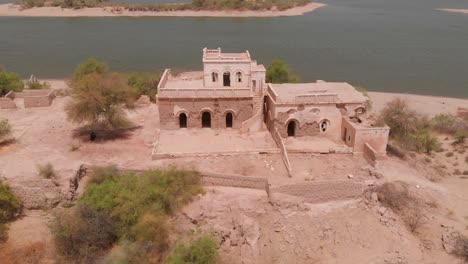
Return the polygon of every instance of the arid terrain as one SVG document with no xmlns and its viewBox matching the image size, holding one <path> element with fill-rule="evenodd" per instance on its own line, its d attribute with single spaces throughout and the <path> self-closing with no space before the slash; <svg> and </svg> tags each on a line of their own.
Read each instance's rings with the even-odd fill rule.
<svg viewBox="0 0 468 264">
<path fill-rule="evenodd" d="M 114 164 L 123 169 L 144 169 L 172 165 L 200 170 L 206 172 L 254 176 L 269 179 L 269 194 L 263 190 L 212 186 L 206 187 L 206 194 L 200 196 L 173 219 L 182 232 L 199 229 L 214 233 L 219 246 L 220 263 L 384 263 L 388 264 L 413 263 L 463 263 L 462 259 L 451 254 L 452 232 L 457 231 L 468 237 L 468 154 L 466 143 L 461 146 L 452 146 L 453 138 L 439 134 L 445 151 L 429 155 L 423 154 L 408 155 L 405 160 L 390 155 L 373 168 L 360 155 L 344 154 L 291 154 L 289 158 L 294 171 L 293 177 L 289 178 L 279 153 L 247 155 L 205 156 L 152 160 L 151 155 L 159 123 L 156 104 L 138 107 L 127 114 L 136 127 L 114 138 L 92 142 L 77 133 L 77 126 L 69 122 L 63 109 L 69 97 L 55 98 L 51 107 L 0 110 L 0 118 L 7 118 L 12 125 L 15 142 L 0 146 L 0 175 L 8 182 L 23 201 L 25 209 L 21 217 L 10 225 L 8 241 L 0 247 L 1 263 L 55 263 L 53 242 L 48 226 L 53 211 L 57 208 L 69 205 L 75 193 L 70 187 L 70 180 L 74 177 L 81 164 L 92 165 Z M 375 93 L 369 93 L 376 113 L 393 97 L 403 96 L 419 113 L 431 116 L 441 113 L 455 113 L 458 107 L 468 107 L 468 100 L 436 97 Z M 409 199 L 405 205 L 418 208 L 418 221 L 409 225 L 404 215 L 390 206 L 385 192 L 378 187 L 386 183 L 407 190 Z M 36 166 L 51 162 L 60 176 L 56 181 L 40 178 Z M 347 193 L 349 187 L 362 186 L 363 192 L 358 196 Z M 67 88 L 63 81 L 51 81 L 52 89 Z M 77 191 L 79 195 L 87 178 L 81 181 Z"/>
</svg>

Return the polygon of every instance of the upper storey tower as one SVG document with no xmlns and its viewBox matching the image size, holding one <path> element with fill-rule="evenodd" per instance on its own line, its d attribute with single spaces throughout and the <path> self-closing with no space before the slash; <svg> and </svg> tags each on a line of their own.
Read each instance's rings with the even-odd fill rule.
<svg viewBox="0 0 468 264">
<path fill-rule="evenodd" d="M 211 49 L 203 48 L 203 57 L 204 87 L 209 88 L 251 88 L 253 92 L 262 91 L 265 86 L 265 75 L 266 71 L 264 65 L 258 65 L 256 61 L 252 60 L 249 51 L 238 53 L 222 53 L 221 48 L 215 49 Z"/>
</svg>

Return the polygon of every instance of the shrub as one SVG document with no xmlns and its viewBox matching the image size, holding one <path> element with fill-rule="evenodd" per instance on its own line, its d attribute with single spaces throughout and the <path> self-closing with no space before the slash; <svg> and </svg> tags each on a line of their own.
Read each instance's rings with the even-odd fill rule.
<svg viewBox="0 0 468 264">
<path fill-rule="evenodd" d="M 174 252 L 168 259 L 167 264 L 181 264 L 185 263 L 202 264 L 212 264 L 216 263 L 218 255 L 216 243 L 211 237 L 206 236 L 197 239 L 191 243 L 188 247 L 183 244 L 179 245 Z"/>
<path fill-rule="evenodd" d="M 414 111 L 410 109 L 406 101 L 400 98 L 396 98 L 388 103 L 386 105 L 382 110 L 379 117 L 379 123 L 385 123 L 391 128 L 390 135 L 396 138 L 403 138 L 413 132 L 417 130 L 417 126 L 418 115 Z"/>
<path fill-rule="evenodd" d="M 298 77 L 292 74 L 290 69 L 283 61 L 279 60 L 274 60 L 270 66 L 268 66 L 266 73 L 266 81 L 272 83 L 295 83 L 299 81 Z"/>
<path fill-rule="evenodd" d="M 7 236 L 7 228 L 6 223 L 13 220 L 21 211 L 21 202 L 14 193 L 11 188 L 7 184 L 0 181 L 0 242 L 6 240 Z"/>
<path fill-rule="evenodd" d="M 46 82 L 42 82 L 42 83 L 38 81 L 28 81 L 27 84 L 28 88 L 31 89 L 49 89 L 50 87 L 50 85 Z"/>
<path fill-rule="evenodd" d="M 409 190 L 409 186 L 407 183 L 399 181 L 389 182 L 385 183 L 377 188 L 377 192 L 379 201 L 385 206 L 389 208 L 394 212 L 399 215 L 406 225 L 411 232 L 417 232 L 420 227 L 424 224 L 424 216 L 421 212 L 418 206 L 419 202 L 415 198 L 410 195 Z"/>
<path fill-rule="evenodd" d="M 128 80 L 128 85 L 132 87 L 134 91 L 136 98 L 138 98 L 142 95 L 147 95 L 150 97 L 151 101 L 155 101 L 155 96 L 157 93 L 157 88 L 160 78 L 160 76 L 156 74 L 143 73 L 139 72 L 134 72 L 129 75 Z"/>
<path fill-rule="evenodd" d="M 455 141 L 452 143 L 456 144 L 460 144 L 464 143 L 466 139 L 468 136 L 468 131 L 464 130 L 458 130 L 455 135 L 455 137 L 454 135 Z"/>
<path fill-rule="evenodd" d="M 410 135 L 415 150 L 427 153 L 431 153 L 433 151 L 437 151 L 441 149 L 441 145 L 437 138 L 438 137 L 433 136 L 428 129 L 421 129 L 416 132 L 415 133 Z"/>
<path fill-rule="evenodd" d="M 89 262 L 101 253 L 101 251 L 110 248 L 117 238 L 114 223 L 106 214 L 85 206 L 78 206 L 76 209 L 69 212 L 61 212 L 56 214 L 51 226 L 51 228 L 57 250 L 60 255 L 71 258 L 79 258 L 85 262 Z"/>
<path fill-rule="evenodd" d="M 16 92 L 21 92 L 24 88 L 24 83 L 16 73 L 8 72 L 4 71 L 0 69 L 0 96 L 7 94 L 10 90 Z"/>
<path fill-rule="evenodd" d="M 47 163 L 44 165 L 37 165 L 38 173 L 42 178 L 49 179 L 55 179 L 57 178 L 57 174 L 51 163 Z"/>
<path fill-rule="evenodd" d="M 441 114 L 437 115 L 431 120 L 433 128 L 438 131 L 440 132 L 447 133 L 452 133 L 456 132 L 456 120 L 454 116 L 444 114 Z"/>
<path fill-rule="evenodd" d="M 72 76 L 72 81 L 78 81 L 84 78 L 85 76 L 95 74 L 104 74 L 108 72 L 108 67 L 106 63 L 102 61 L 100 61 L 94 58 L 89 58 L 77 66 Z"/>
<path fill-rule="evenodd" d="M 454 155 L 454 153 L 452 152 L 448 152 L 444 155 L 447 157 L 453 157 Z"/>
<path fill-rule="evenodd" d="M 7 136 L 11 134 L 11 126 L 8 121 L 7 119 L 3 119 L 5 120 L 0 120 L 0 141 Z"/>
<path fill-rule="evenodd" d="M 200 177 L 198 173 L 194 171 L 178 170 L 174 168 L 163 170 L 153 170 L 144 172 L 140 175 L 130 173 L 117 177 L 112 177 L 103 181 L 98 184 L 94 183 L 90 183 L 87 187 L 85 192 L 81 198 L 80 203 L 103 212 L 112 217 L 118 226 L 121 234 L 129 232 L 129 229 L 138 222 L 139 217 L 147 212 L 171 214 L 177 209 L 191 200 L 193 196 L 202 191 L 199 181 Z"/>
</svg>

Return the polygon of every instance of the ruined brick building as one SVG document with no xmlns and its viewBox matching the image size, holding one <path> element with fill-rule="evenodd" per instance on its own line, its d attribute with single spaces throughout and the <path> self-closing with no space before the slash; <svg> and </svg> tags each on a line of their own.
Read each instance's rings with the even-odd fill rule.
<svg viewBox="0 0 468 264">
<path fill-rule="evenodd" d="M 240 53 L 224 53 L 219 49 L 204 49 L 203 51 L 203 72 L 189 72 L 173 76 L 170 69 L 166 69 L 159 83 L 157 99 L 159 110 L 161 129 L 171 130 L 189 128 L 237 129 L 244 133 L 267 128 L 272 134 L 284 138 L 315 137 L 324 137 L 334 141 L 340 141 L 353 148 L 353 152 L 367 152 L 371 155 L 385 154 L 388 137 L 389 127 L 375 127 L 367 118 L 368 98 L 347 83 L 318 81 L 313 83 L 266 84 L 265 79 L 266 71 L 264 66 L 252 59 L 248 51 Z"/>
</svg>

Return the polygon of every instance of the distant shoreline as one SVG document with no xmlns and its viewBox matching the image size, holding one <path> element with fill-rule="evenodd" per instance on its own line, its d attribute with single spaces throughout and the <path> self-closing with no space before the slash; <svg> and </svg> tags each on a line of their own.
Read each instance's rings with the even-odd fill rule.
<svg viewBox="0 0 468 264">
<path fill-rule="evenodd" d="M 459 13 L 468 14 L 468 9 L 450 9 L 440 8 L 442 9 L 437 9 L 435 10 L 442 11 L 450 12 Z"/>
<path fill-rule="evenodd" d="M 242 11 L 232 10 L 227 11 L 221 10 L 202 10 L 198 11 L 192 10 L 164 11 L 135 11 L 123 10 L 116 12 L 114 7 L 99 7 L 75 9 L 56 7 L 35 7 L 26 9 L 22 9 L 18 4 L 0 4 L 0 17 L 268 17 L 291 16 L 299 16 L 313 11 L 327 5 L 319 3 L 310 3 L 306 5 L 295 7 L 285 10 L 257 10 L 259 11 L 247 10 Z"/>
</svg>

